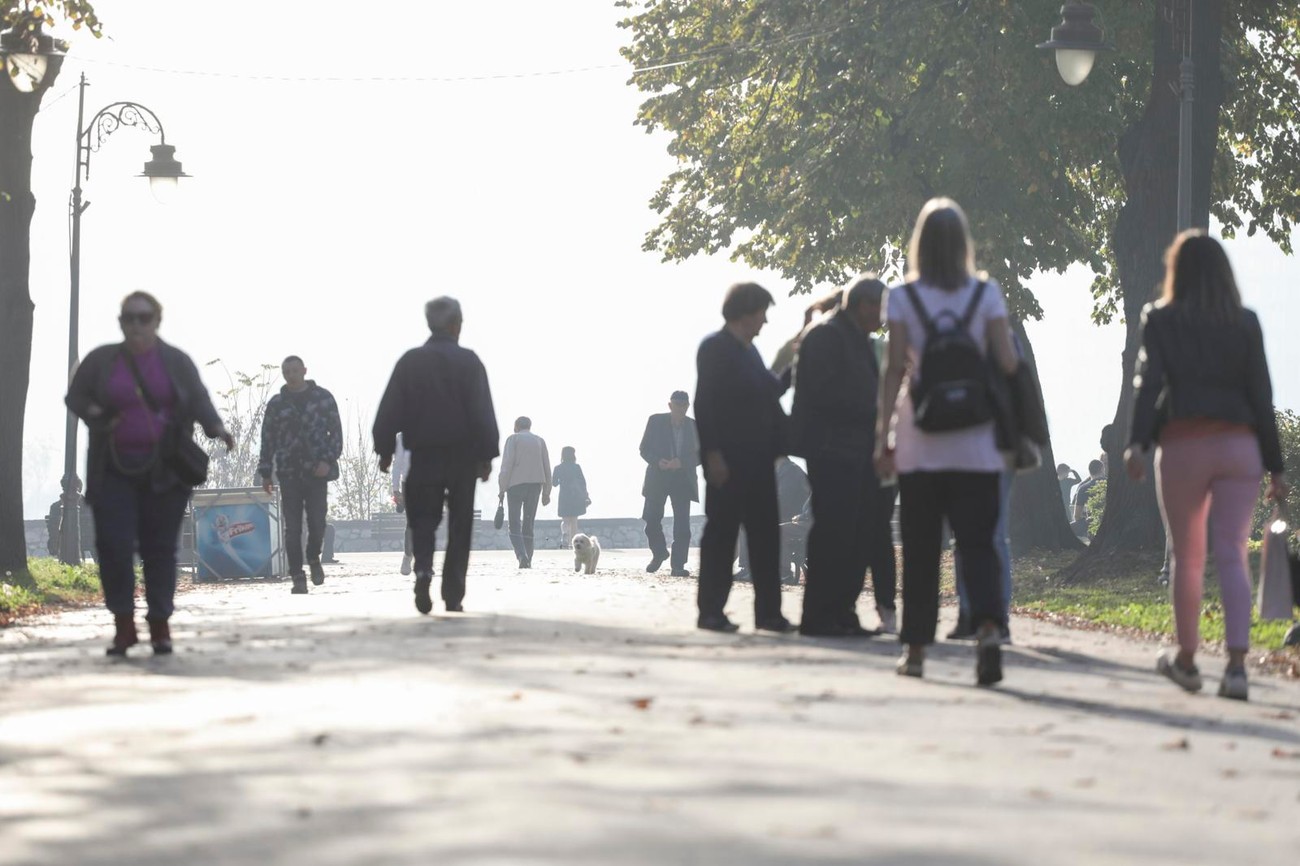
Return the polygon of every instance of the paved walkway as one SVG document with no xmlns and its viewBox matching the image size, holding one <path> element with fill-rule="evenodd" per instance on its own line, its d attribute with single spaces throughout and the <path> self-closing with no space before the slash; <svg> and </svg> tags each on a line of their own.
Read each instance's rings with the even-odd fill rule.
<svg viewBox="0 0 1300 866">
<path fill-rule="evenodd" d="M 1151 673 L 1155 646 L 1023 620 L 1016 623 L 1003 687 L 976 690 L 969 645 L 937 646 L 922 682 L 893 675 L 897 644 L 883 639 L 843 642 L 785 636 L 717 635 L 693 629 L 694 582 L 643 574 L 641 552 L 608 551 L 599 576 L 574 576 L 564 553 L 546 551 L 531 572 L 517 572 L 507 554 L 476 554 L 464 614 L 418 617 L 391 555 L 353 554 L 307 597 L 290 596 L 287 582 L 202 586 L 185 595 L 174 623 L 177 653 L 169 659 L 106 660 L 106 613 L 68 612 L 0 632 L 0 864 L 753 864 L 1292 864 L 1300 845 L 1300 683 L 1259 677 L 1247 705 L 1214 698 L 1221 661 L 1205 658 L 1208 694 L 1188 697 Z M 752 622 L 748 587 L 741 587 L 729 608 L 746 627 Z M 798 590 L 786 594 L 786 613 L 798 615 Z"/>
</svg>

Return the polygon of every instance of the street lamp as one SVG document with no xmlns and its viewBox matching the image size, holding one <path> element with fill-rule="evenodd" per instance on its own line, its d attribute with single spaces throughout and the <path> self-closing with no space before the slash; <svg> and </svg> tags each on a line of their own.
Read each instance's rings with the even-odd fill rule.
<svg viewBox="0 0 1300 866">
<path fill-rule="evenodd" d="M 159 137 L 159 144 L 151 146 L 151 158 L 140 176 L 149 178 L 151 189 L 156 199 L 164 201 L 177 184 L 179 178 L 188 177 L 175 157 L 175 147 L 167 144 L 162 124 L 154 112 L 141 104 L 130 102 L 115 102 L 99 110 L 87 124 L 83 123 L 86 80 L 84 73 L 80 77 L 76 148 L 75 183 L 71 193 L 70 309 L 68 362 L 69 382 L 78 362 L 78 318 L 79 312 L 81 216 L 91 203 L 82 201 L 82 179 L 89 179 L 90 157 L 112 133 L 123 126 L 132 126 Z M 80 523 L 80 481 L 77 476 L 77 445 L 78 419 L 69 411 L 65 431 L 65 458 L 59 552 L 63 563 L 74 564 L 81 562 Z"/>
<path fill-rule="evenodd" d="M 32 93 L 38 88 L 44 79 L 48 69 L 50 57 L 63 55 L 67 44 L 44 33 L 41 28 L 42 19 L 29 14 L 19 19 L 11 28 L 0 35 L 0 53 L 4 59 L 4 72 L 17 90 L 23 93 Z"/>
<path fill-rule="evenodd" d="M 1177 0 L 1178 6 L 1173 21 L 1175 42 L 1182 46 L 1179 81 L 1176 88 L 1180 101 L 1180 120 L 1178 150 L 1177 227 L 1179 232 L 1191 227 L 1192 160 L 1191 156 L 1195 86 L 1195 69 L 1192 57 L 1192 41 L 1199 3 L 1195 0 Z M 1055 50 L 1060 75 L 1069 86 L 1079 85 L 1086 78 L 1092 67 L 1096 52 L 1109 49 L 1103 43 L 1103 31 L 1091 22 L 1096 10 L 1089 3 L 1071 2 L 1061 8 L 1063 22 L 1052 30 L 1052 40 L 1037 46 L 1040 50 Z"/>
</svg>

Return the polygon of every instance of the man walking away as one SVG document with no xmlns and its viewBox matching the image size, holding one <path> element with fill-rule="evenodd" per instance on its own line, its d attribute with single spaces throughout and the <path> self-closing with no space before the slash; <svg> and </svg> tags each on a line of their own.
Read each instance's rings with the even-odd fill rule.
<svg viewBox="0 0 1300 866">
<path fill-rule="evenodd" d="M 670 555 L 662 526 L 666 502 L 671 502 L 673 517 L 673 542 L 671 554 L 671 572 L 673 576 L 689 576 L 686 566 L 691 538 L 690 504 L 699 500 L 697 469 L 699 465 L 699 440 L 695 421 L 686 415 L 690 404 L 687 392 L 679 390 L 672 393 L 668 406 L 670 412 L 650 415 L 640 445 L 640 455 L 647 465 L 642 494 L 645 499 L 643 515 L 647 540 L 652 556 L 646 572 L 655 573 Z"/>
<path fill-rule="evenodd" d="M 552 480 L 552 473 L 546 444 L 542 438 L 531 432 L 531 420 L 524 415 L 516 419 L 513 434 L 506 439 L 499 476 L 499 493 L 506 499 L 511 542 L 521 569 L 530 568 L 534 552 L 534 525 L 539 499 L 543 506 L 549 505 Z"/>
<path fill-rule="evenodd" d="M 874 513 L 883 505 L 881 487 L 870 457 L 873 451 L 879 367 L 871 333 L 880 327 L 884 284 L 872 275 L 863 275 L 848 287 L 838 313 L 808 331 L 801 343 L 796 364 L 792 423 L 797 451 L 806 458 L 812 490 L 813 525 L 808 541 L 808 568 L 800 630 L 802 634 L 832 637 L 864 636 L 878 633 L 862 628 L 855 609 L 864 584 L 866 570 L 872 560 L 881 526 Z M 876 573 L 878 614 L 890 625 L 894 617 L 894 585 L 882 586 Z"/>
<path fill-rule="evenodd" d="M 428 302 L 424 312 L 432 335 L 426 343 L 405 353 L 396 365 L 379 406 L 372 433 L 381 471 L 390 471 L 400 432 L 403 446 L 410 451 L 410 468 L 403 491 L 414 559 L 415 579 L 415 606 L 422 615 L 432 611 L 430 592 L 435 538 L 445 505 L 448 516 L 447 548 L 443 564 L 441 595 L 448 611 L 461 612 L 472 537 L 475 481 L 489 479 L 492 460 L 497 456 L 499 436 L 486 371 L 476 353 L 459 345 L 463 319 L 459 301 L 443 296 Z"/>
<path fill-rule="evenodd" d="M 402 440 L 402 433 L 396 435 L 396 444 L 391 469 L 391 484 L 392 498 L 396 511 L 400 514 L 405 512 L 405 483 L 410 470 L 410 452 L 405 447 Z M 402 575 L 410 575 L 412 570 L 413 554 L 411 530 L 408 525 L 404 533 L 404 551 L 399 570 Z"/>
<path fill-rule="evenodd" d="M 306 576 L 303 571 L 304 548 L 302 538 L 302 522 L 305 509 L 307 524 L 305 557 L 311 572 L 312 583 L 319 586 L 325 582 L 321 556 L 328 501 L 328 482 L 339 478 L 338 462 L 342 449 L 342 430 L 337 404 L 331 393 L 306 377 L 306 368 L 300 356 L 290 355 L 283 361 L 281 371 L 286 384 L 267 404 L 263 420 L 259 469 L 264 490 L 269 493 L 273 490 L 272 474 L 279 481 L 285 540 L 284 544 L 295 594 L 307 594 Z"/>
</svg>

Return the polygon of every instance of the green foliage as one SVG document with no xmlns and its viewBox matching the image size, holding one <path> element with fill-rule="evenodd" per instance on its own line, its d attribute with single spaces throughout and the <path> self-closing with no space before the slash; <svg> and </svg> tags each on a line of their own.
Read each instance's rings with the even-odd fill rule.
<svg viewBox="0 0 1300 866">
<path fill-rule="evenodd" d="M 1087 508 L 1089 536 L 1095 537 L 1099 529 L 1106 502 L 1106 481 L 1103 479 L 1096 482 L 1088 492 L 1088 496 L 1085 504 Z"/>
<path fill-rule="evenodd" d="M 102 25 L 94 11 L 93 4 L 84 0 L 45 0 L 39 3 L 28 0 L 0 0 L 0 20 L 6 29 L 16 28 L 29 33 L 57 26 L 61 22 L 67 22 L 75 32 L 84 28 L 97 38 L 102 37 Z M 68 46 L 64 40 L 56 40 L 58 47 L 66 52 Z M 55 17 L 50 14 L 51 10 L 55 12 Z"/>
<path fill-rule="evenodd" d="M 1290 410 L 1276 410 L 1276 417 L 1284 465 L 1294 477 L 1300 469 L 1300 415 Z M 1274 505 L 1263 497 L 1269 481 L 1265 478 L 1252 521 L 1252 538 L 1260 539 L 1267 523 L 1271 522 Z M 1286 518 L 1293 528 L 1300 524 L 1300 484 L 1295 484 L 1293 479 L 1293 485 L 1289 492 L 1284 509 Z"/>
<path fill-rule="evenodd" d="M 260 457 L 260 442 L 262 421 L 280 371 L 279 365 L 264 362 L 255 373 L 228 370 L 220 359 L 213 359 L 205 367 L 221 366 L 227 378 L 227 387 L 216 392 L 216 405 L 225 425 L 235 440 L 236 447 L 228 452 L 220 441 L 202 439 L 201 443 L 210 458 L 209 476 L 205 487 L 215 489 L 237 488 L 260 485 L 256 472 Z"/>
<path fill-rule="evenodd" d="M 1097 2 L 1115 51 L 1104 56 L 1084 87 L 1069 88 L 1060 81 L 1051 58 L 1034 47 L 1059 19 L 1060 0 L 970 2 L 775 0 L 617 0 L 631 15 L 621 23 L 631 37 L 621 54 L 637 68 L 664 66 L 638 73 L 633 84 L 647 94 L 636 123 L 671 136 L 667 150 L 679 161 L 650 202 L 661 218 L 644 243 L 669 261 L 727 249 L 754 268 L 778 270 L 804 292 L 820 284 L 840 284 L 852 272 L 895 265 L 921 203 L 934 195 L 950 195 L 967 207 L 983 264 L 1002 283 L 1017 314 L 1037 317 L 1042 311 L 1023 283 L 1031 273 L 1084 263 L 1097 274 L 1095 317 L 1106 321 L 1118 307 L 1110 239 L 1124 192 L 1116 151 L 1121 135 L 1142 112 L 1150 90 L 1153 13 L 1149 4 L 1118 0 Z M 1300 0 L 1245 0 L 1228 4 L 1223 75 L 1229 82 L 1216 175 L 1215 214 L 1226 226 L 1264 230 L 1285 248 L 1291 222 L 1300 212 L 1297 54 Z"/>
<path fill-rule="evenodd" d="M 0 582 L 0 616 L 11 616 L 20 612 L 51 604 L 82 603 L 94 600 L 99 596 L 100 588 L 97 565 L 91 564 L 72 566 L 66 565 L 53 558 L 29 559 L 27 569 L 16 574 L 7 572 Z"/>
</svg>

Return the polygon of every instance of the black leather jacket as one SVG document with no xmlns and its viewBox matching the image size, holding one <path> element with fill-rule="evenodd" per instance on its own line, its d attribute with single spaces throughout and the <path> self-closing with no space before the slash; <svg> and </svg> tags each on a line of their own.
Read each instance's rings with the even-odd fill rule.
<svg viewBox="0 0 1300 866">
<path fill-rule="evenodd" d="M 1255 312 L 1244 309 L 1238 322 L 1213 321 L 1176 305 L 1150 305 L 1143 309 L 1142 341 L 1135 377 L 1136 395 L 1129 444 L 1147 447 L 1158 441 L 1162 424 L 1172 419 L 1195 418 L 1215 419 L 1250 426 L 1256 432 L 1265 469 L 1276 473 L 1284 470 L 1273 403 L 1271 382 L 1264 350 L 1261 327 Z"/>
</svg>

